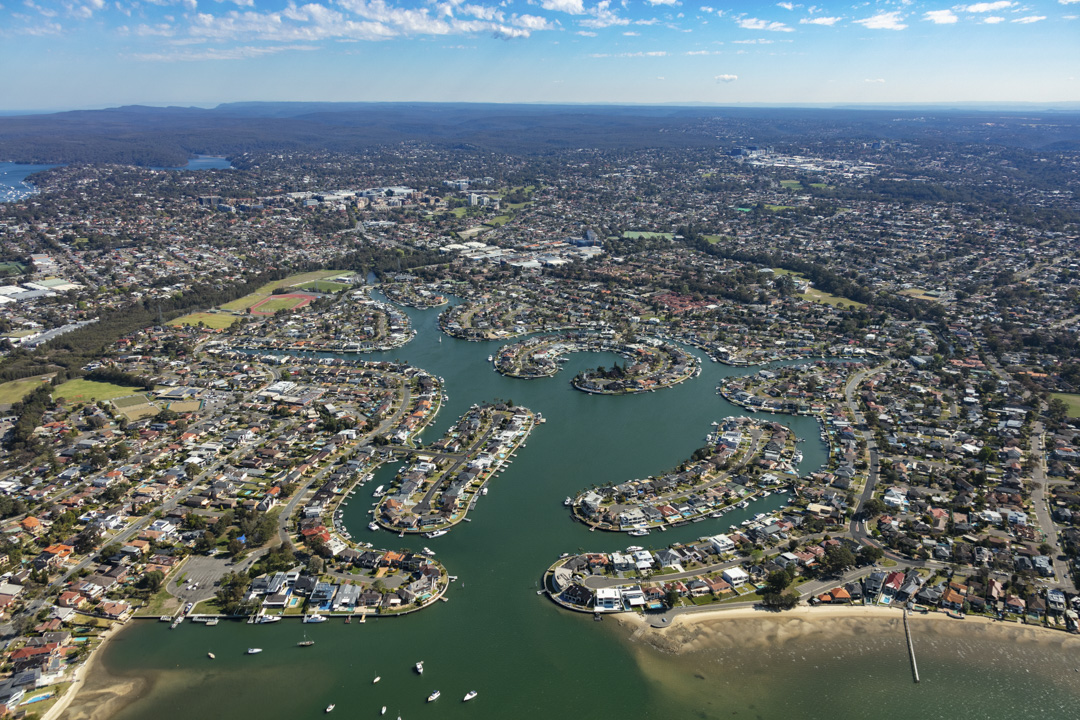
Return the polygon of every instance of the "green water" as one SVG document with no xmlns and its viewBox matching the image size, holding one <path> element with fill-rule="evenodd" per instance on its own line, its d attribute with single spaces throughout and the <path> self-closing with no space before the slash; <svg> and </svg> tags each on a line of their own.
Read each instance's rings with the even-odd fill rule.
<svg viewBox="0 0 1080 720">
<path fill-rule="evenodd" d="M 612 363 L 613 355 L 573 355 L 557 377 L 530 381 L 505 379 L 485 360 L 499 345 L 439 339 L 435 311 L 408 311 L 419 333 L 411 344 L 375 358 L 402 359 L 444 378 L 449 401 L 423 439 L 435 441 L 472 403 L 499 398 L 527 406 L 547 417 L 464 523 L 437 540 L 402 538 L 366 530 L 371 488 L 387 482 L 396 468 L 387 466 L 349 501 L 344 518 L 354 537 L 392 548 L 430 546 L 458 580 L 449 588 L 449 601 L 404 618 L 378 618 L 348 625 L 339 620 L 307 626 L 289 622 L 259 626 L 225 622 L 213 628 L 188 623 L 170 631 L 165 623 L 135 621 L 106 648 L 104 664 L 111 673 L 152 678 L 152 689 L 118 715 L 119 720 L 190 718 L 288 719 L 320 716 L 328 703 L 336 703 L 335 717 L 376 717 L 385 704 L 388 718 L 520 718 L 577 716 L 599 718 L 701 716 L 808 717 L 812 714 L 777 701 L 787 686 L 805 692 L 826 682 L 833 689 L 826 717 L 866 717 L 864 702 L 873 699 L 877 717 L 912 718 L 913 702 L 924 710 L 936 709 L 963 675 L 965 660 L 942 650 L 941 694 L 913 696 L 902 643 L 894 637 L 864 645 L 823 672 L 775 657 L 776 675 L 769 675 L 765 652 L 748 653 L 747 663 L 731 664 L 730 657 L 668 658 L 628 642 L 617 624 L 563 611 L 536 593 L 541 573 L 564 551 L 621 549 L 632 542 L 658 547 L 718 532 L 752 514 L 779 507 L 783 497 L 768 497 L 737 513 L 638 539 L 592 531 L 571 521 L 561 500 L 580 489 L 660 472 L 681 462 L 702 444 L 714 421 L 742 413 L 713 392 L 719 378 L 744 371 L 703 361 L 703 375 L 675 388 L 642 395 L 613 397 L 587 395 L 570 389 L 569 380 L 582 368 Z M 1080 717 L 1075 695 L 1028 673 L 1029 689 L 1045 702 L 1042 717 Z M 845 673 L 871 668 L 909 699 L 894 706 L 848 682 Z M 777 417 L 805 439 L 803 471 L 815 469 L 826 457 L 814 419 Z M 982 674 L 970 696 L 976 702 L 989 696 L 978 683 L 992 685 L 994 676 Z M 694 668 L 711 664 L 725 671 L 696 679 Z M 317 643 L 308 649 L 294 646 L 305 631 Z M 411 670 L 417 660 L 426 662 L 422 678 Z M 435 688 L 443 694 L 435 704 L 424 701 Z M 460 700 L 471 689 L 480 695 L 467 704 Z M 251 645 L 265 649 L 257 656 L 244 654 Z M 1056 707 L 1071 708 L 1067 714 L 1053 715 Z"/>
</svg>

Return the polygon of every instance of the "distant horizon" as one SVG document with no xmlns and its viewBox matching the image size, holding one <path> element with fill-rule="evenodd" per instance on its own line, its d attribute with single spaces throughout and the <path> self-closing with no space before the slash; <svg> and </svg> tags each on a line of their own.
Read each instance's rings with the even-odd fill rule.
<svg viewBox="0 0 1080 720">
<path fill-rule="evenodd" d="M 1080 100 L 1060 101 L 1015 101 L 867 102 L 790 103 L 776 102 L 742 102 L 716 103 L 697 101 L 644 102 L 525 101 L 372 100 L 226 100 L 214 103 L 180 102 L 135 102 L 120 104 L 29 109 L 0 109 L 0 117 L 57 114 L 69 112 L 91 112 L 136 107 L 159 109 L 184 109 L 213 110 L 232 105 L 403 105 L 525 106 L 544 107 L 681 108 L 719 109 L 736 108 L 837 110 L 924 110 L 947 111 L 951 109 L 970 111 L 1003 112 L 1014 110 L 1042 110 L 1056 112 L 1080 112 Z"/>
<path fill-rule="evenodd" d="M 229 98 L 289 95 L 299 100 L 403 102 L 419 96 L 433 102 L 764 105 L 772 106 L 877 104 L 1034 103 L 1074 102 L 1080 95 L 1080 0 L 989 0 L 959 4 L 937 0 L 872 0 L 859 4 L 826 0 L 822 3 L 659 0 L 18 0 L 0 4 L 0 67 L 0 110 L 99 108 L 134 104 L 214 106 Z"/>
</svg>

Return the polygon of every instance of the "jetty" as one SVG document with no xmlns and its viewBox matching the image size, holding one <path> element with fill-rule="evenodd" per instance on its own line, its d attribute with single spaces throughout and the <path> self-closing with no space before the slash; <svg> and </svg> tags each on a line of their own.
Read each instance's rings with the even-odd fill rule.
<svg viewBox="0 0 1080 720">
<path fill-rule="evenodd" d="M 909 612 L 904 609 L 903 616 L 903 623 L 914 682 L 919 683 L 920 681 L 914 649 L 908 621 Z"/>
</svg>

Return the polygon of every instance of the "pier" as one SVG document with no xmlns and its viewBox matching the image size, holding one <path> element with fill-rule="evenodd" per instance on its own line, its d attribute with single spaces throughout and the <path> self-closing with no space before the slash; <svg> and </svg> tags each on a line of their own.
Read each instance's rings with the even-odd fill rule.
<svg viewBox="0 0 1080 720">
<path fill-rule="evenodd" d="M 903 621 L 909 656 L 914 681 L 917 685 L 920 681 L 918 669 L 908 622 L 908 611 L 904 609 L 903 616 Z"/>
</svg>

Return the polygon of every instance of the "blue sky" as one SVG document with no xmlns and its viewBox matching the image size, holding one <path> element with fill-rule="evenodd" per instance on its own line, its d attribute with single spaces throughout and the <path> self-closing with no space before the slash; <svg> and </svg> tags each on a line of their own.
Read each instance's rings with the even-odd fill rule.
<svg viewBox="0 0 1080 720">
<path fill-rule="evenodd" d="M 337 0 L 0 0 L 0 110 L 88 108 L 138 103 L 200 105 L 249 100 L 702 103 L 840 103 L 1047 102 L 1080 100 L 1080 0 L 1000 0 L 962 4 L 897 0 L 845 3 L 693 2 L 681 0 Z"/>
</svg>

